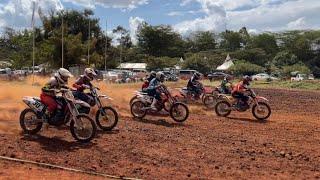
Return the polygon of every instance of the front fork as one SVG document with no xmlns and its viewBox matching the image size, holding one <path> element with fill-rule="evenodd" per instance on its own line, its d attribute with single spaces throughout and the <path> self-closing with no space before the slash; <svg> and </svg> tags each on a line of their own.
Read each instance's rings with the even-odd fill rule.
<svg viewBox="0 0 320 180">
<path fill-rule="evenodd" d="M 67 105 L 69 109 L 69 111 L 72 117 L 72 119 L 75 123 L 76 127 L 81 127 L 83 126 L 82 122 L 78 120 L 77 116 L 80 114 L 76 107 L 75 108 L 75 104 L 73 102 L 69 102 L 68 104 L 67 102 Z"/>
</svg>

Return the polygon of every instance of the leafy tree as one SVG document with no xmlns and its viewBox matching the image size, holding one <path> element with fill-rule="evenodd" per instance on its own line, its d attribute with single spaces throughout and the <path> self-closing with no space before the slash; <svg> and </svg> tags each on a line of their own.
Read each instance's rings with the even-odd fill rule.
<svg viewBox="0 0 320 180">
<path fill-rule="evenodd" d="M 300 63 L 295 64 L 293 65 L 287 66 L 283 66 L 282 69 L 282 75 L 286 77 L 290 77 L 292 72 L 298 71 L 300 73 L 306 74 L 310 74 L 311 71 L 310 70 L 307 66 L 300 62 Z"/>
<path fill-rule="evenodd" d="M 201 31 L 193 33 L 187 40 L 188 42 L 188 46 L 191 52 L 197 52 L 211 50 L 215 49 L 216 45 L 215 39 L 215 35 L 213 32 L 207 31 L 201 32 L 203 31 Z"/>
<path fill-rule="evenodd" d="M 184 52 L 184 42 L 181 37 L 178 33 L 174 32 L 171 26 L 159 25 L 161 26 L 152 26 L 145 23 L 139 27 L 137 35 L 138 41 L 138 46 L 142 52 L 143 53 L 153 56 L 158 57 L 166 56 L 171 57 L 182 57 Z"/>
<path fill-rule="evenodd" d="M 237 76 L 250 75 L 252 75 L 266 71 L 264 70 L 266 69 L 261 66 L 254 64 L 251 63 L 243 60 L 238 60 L 240 61 L 236 61 L 234 66 L 231 67 L 230 70 L 231 71 Z"/>
<path fill-rule="evenodd" d="M 147 65 L 147 69 L 152 70 L 161 70 L 165 68 L 171 68 L 178 64 L 179 62 L 179 58 L 162 57 L 154 57 L 150 56 L 146 59 Z"/>
<path fill-rule="evenodd" d="M 220 45 L 220 47 L 231 51 L 234 51 L 240 48 L 241 46 L 242 39 L 240 33 L 232 31 L 226 30 L 226 31 L 221 33 L 222 41 Z"/>
<path fill-rule="evenodd" d="M 266 53 L 271 54 L 275 54 L 278 50 L 278 48 L 276 40 L 274 36 L 270 34 L 264 33 L 253 37 L 250 46 L 252 48 L 259 48 L 263 49 Z"/>
<path fill-rule="evenodd" d="M 231 53 L 231 56 L 236 59 L 240 59 L 245 60 L 251 63 L 256 64 L 260 66 L 264 66 L 268 61 L 268 57 L 266 53 L 263 49 L 257 48 L 252 48 L 254 49 L 250 49 L 238 50 L 233 53 Z"/>
<path fill-rule="evenodd" d="M 288 51 L 282 51 L 278 53 L 277 53 L 273 60 L 274 65 L 278 67 L 294 65 L 294 64 L 298 63 L 298 59 L 296 55 L 293 54 Z"/>
</svg>

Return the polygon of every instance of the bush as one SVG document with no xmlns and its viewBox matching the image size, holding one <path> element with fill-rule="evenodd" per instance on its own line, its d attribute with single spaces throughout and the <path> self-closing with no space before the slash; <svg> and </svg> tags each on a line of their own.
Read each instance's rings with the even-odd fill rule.
<svg viewBox="0 0 320 180">
<path fill-rule="evenodd" d="M 266 71 L 264 70 L 266 69 L 258 65 L 254 64 L 251 63 L 243 60 L 239 60 L 241 61 L 236 61 L 234 66 L 230 69 L 234 74 L 234 75 L 238 76 L 247 75 L 252 75 Z"/>
<path fill-rule="evenodd" d="M 310 70 L 307 66 L 300 62 L 300 63 L 295 64 L 290 66 L 283 66 L 282 69 L 282 75 L 286 77 L 290 77 L 291 76 L 291 72 L 296 72 L 296 71 L 303 74 L 310 74 L 311 71 Z"/>
<path fill-rule="evenodd" d="M 147 65 L 147 69 L 150 70 L 161 70 L 165 68 L 169 68 L 173 67 L 178 64 L 179 64 L 179 58 L 162 57 L 157 57 L 149 56 L 146 60 Z"/>
</svg>

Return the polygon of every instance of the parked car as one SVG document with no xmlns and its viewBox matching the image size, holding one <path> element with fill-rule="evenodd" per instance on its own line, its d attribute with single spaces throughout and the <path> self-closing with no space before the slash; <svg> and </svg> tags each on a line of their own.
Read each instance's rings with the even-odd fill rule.
<svg viewBox="0 0 320 180">
<path fill-rule="evenodd" d="M 255 75 L 254 76 L 253 74 L 252 79 L 256 81 L 260 81 L 275 80 L 279 80 L 278 78 L 273 76 L 266 73 L 260 73 Z"/>
<path fill-rule="evenodd" d="M 179 80 L 179 79 L 176 75 L 171 73 L 172 72 L 167 71 L 163 71 L 163 73 L 165 76 L 165 80 L 168 81 L 174 81 L 174 82 Z"/>
<path fill-rule="evenodd" d="M 306 76 L 306 74 L 298 74 L 294 77 L 291 77 L 291 81 L 301 81 L 307 79 Z"/>
<path fill-rule="evenodd" d="M 308 80 L 315 80 L 314 76 L 315 75 L 311 74 L 308 76 Z"/>
<path fill-rule="evenodd" d="M 223 77 L 230 75 L 222 72 L 214 72 L 209 74 L 208 73 L 207 77 L 210 81 L 217 80 L 221 80 L 225 78 Z"/>
<path fill-rule="evenodd" d="M 198 72 L 195 70 L 179 70 L 179 78 L 185 80 L 187 80 L 191 78 L 195 72 Z"/>
</svg>

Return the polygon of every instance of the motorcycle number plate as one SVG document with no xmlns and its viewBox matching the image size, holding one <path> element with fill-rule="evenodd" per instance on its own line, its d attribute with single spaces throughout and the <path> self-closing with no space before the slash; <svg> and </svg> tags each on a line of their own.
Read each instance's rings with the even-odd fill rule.
<svg viewBox="0 0 320 180">
<path fill-rule="evenodd" d="M 44 106 L 41 102 L 33 100 L 33 102 L 32 100 L 30 104 L 35 110 L 39 111 L 42 111 L 44 108 Z"/>
</svg>

